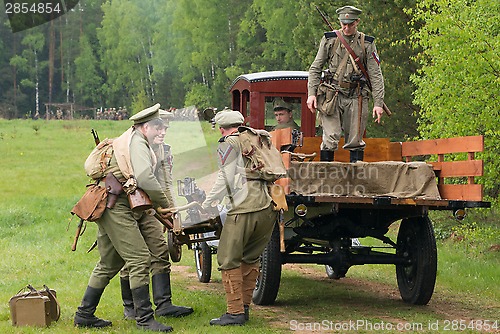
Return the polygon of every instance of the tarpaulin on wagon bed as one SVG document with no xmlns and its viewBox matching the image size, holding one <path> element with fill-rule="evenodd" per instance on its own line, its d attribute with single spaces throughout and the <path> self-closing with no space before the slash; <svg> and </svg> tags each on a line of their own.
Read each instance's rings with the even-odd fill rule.
<svg viewBox="0 0 500 334">
<path fill-rule="evenodd" d="M 290 184 L 290 192 L 311 196 L 347 196 L 368 197 L 387 196 L 396 198 L 441 199 L 437 188 L 436 177 L 431 166 L 423 162 L 403 162 L 385 161 L 383 162 L 359 162 L 353 163 L 331 162 L 291 162 L 289 170 Z"/>
</svg>

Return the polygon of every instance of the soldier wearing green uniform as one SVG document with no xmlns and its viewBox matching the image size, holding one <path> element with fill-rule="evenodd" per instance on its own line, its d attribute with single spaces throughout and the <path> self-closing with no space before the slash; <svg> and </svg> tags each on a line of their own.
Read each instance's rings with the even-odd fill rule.
<svg viewBox="0 0 500 334">
<path fill-rule="evenodd" d="M 322 161 L 334 161 L 334 152 L 338 147 L 338 143 L 343 130 L 346 144 L 342 147 L 350 151 L 350 162 L 363 160 L 365 144 L 363 137 L 367 125 L 368 111 L 369 89 L 365 78 L 355 60 L 340 41 L 335 32 L 326 32 L 322 38 L 316 57 L 309 70 L 307 107 L 314 113 L 317 108 L 323 129 L 323 133 L 320 156 Z M 384 93 L 384 83 L 374 38 L 358 31 L 359 15 L 363 12 L 354 6 L 344 6 L 336 11 L 339 16 L 341 28 L 340 33 L 364 65 L 370 78 L 372 89 L 371 93 L 374 100 L 373 116 L 379 124 L 383 113 Z M 330 77 L 323 79 L 332 87 L 324 92 L 326 96 L 318 106 L 318 99 L 322 70 L 327 64 Z"/>
<path fill-rule="evenodd" d="M 293 112 L 291 104 L 286 102 L 281 98 L 275 98 L 273 102 L 273 109 L 275 117 L 278 123 L 273 129 L 273 130 L 289 128 L 300 130 L 300 126 L 293 120 Z"/>
<path fill-rule="evenodd" d="M 168 251 L 168 246 L 164 236 L 164 227 L 155 217 L 145 214 L 138 221 L 138 225 L 141 233 L 150 251 L 151 257 L 151 265 L 150 269 L 153 297 L 153 301 L 156 306 L 155 313 L 156 316 L 172 316 L 177 317 L 189 315 L 194 311 L 191 307 L 186 307 L 173 305 L 171 300 L 172 294 L 170 280 L 171 263 L 169 262 Z M 170 146 L 164 143 L 165 134 L 169 124 L 169 120 L 173 117 L 172 113 L 159 109 L 160 116 L 163 120 L 165 125 L 163 129 L 155 139 L 151 147 L 157 159 L 157 163 L 154 172 L 155 176 L 162 187 L 168 200 L 168 207 L 174 207 L 175 203 L 172 193 L 172 179 L 173 157 L 171 153 Z M 121 292 L 124 309 L 124 317 L 131 320 L 135 319 L 136 314 L 134 308 L 132 293 L 130 286 L 129 277 L 130 274 L 127 265 L 120 271 L 120 278 Z"/>
<path fill-rule="evenodd" d="M 249 308 L 259 272 L 259 259 L 261 254 L 270 240 L 274 224 L 277 218 L 277 212 L 273 210 L 272 200 L 269 194 L 267 181 L 257 179 L 250 179 L 244 169 L 250 167 L 250 160 L 242 155 L 239 142 L 238 127 L 243 124 L 244 118 L 240 112 L 231 110 L 224 110 L 216 114 L 215 122 L 219 125 L 222 136 L 217 149 L 220 169 L 215 183 L 206 199 L 202 204 L 203 208 L 215 207 L 226 195 L 229 199 L 230 205 L 221 235 L 218 247 L 217 258 L 226 294 L 227 312 L 220 317 L 211 320 L 210 325 L 243 325 L 249 318 Z"/>
<path fill-rule="evenodd" d="M 150 252 L 139 228 L 138 221 L 144 217 L 144 213 L 132 211 L 126 195 L 123 191 L 112 208 L 106 208 L 101 218 L 96 221 L 98 228 L 98 235 L 97 239 L 100 258 L 91 275 L 81 303 L 75 314 L 74 324 L 79 327 L 110 327 L 112 322 L 98 318 L 94 314 L 105 288 L 109 282 L 122 268 L 126 264 L 129 271 L 130 283 L 137 327 L 146 330 L 165 332 L 171 331 L 172 327 L 163 325 L 155 320 L 150 299 L 149 288 Z M 168 207 L 169 203 L 164 190 L 153 173 L 156 163 L 156 158 L 151 149 L 151 145 L 156 137 L 164 130 L 163 120 L 159 116 L 159 105 L 141 111 L 129 119 L 134 120 L 134 126 L 113 141 L 114 152 L 105 174 L 111 172 L 119 181 L 123 183 L 135 180 L 138 187 L 145 191 L 155 207 Z"/>
</svg>

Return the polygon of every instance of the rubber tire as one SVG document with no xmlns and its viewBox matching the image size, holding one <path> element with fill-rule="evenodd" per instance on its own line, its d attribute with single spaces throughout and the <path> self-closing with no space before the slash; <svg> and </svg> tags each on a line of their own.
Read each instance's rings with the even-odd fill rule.
<svg viewBox="0 0 500 334">
<path fill-rule="evenodd" d="M 434 290 L 437 272 L 437 248 L 433 228 L 430 219 L 426 216 L 402 219 L 398 234 L 396 254 L 400 255 L 408 253 L 413 262 L 411 265 L 396 265 L 396 274 L 399 291 L 404 302 L 415 305 L 426 305 L 431 298 Z"/>
<path fill-rule="evenodd" d="M 253 302 L 257 305 L 271 305 L 275 302 L 278 292 L 280 284 L 282 265 L 280 247 L 280 242 L 279 225 L 276 223 L 273 230 L 270 241 L 263 252 L 260 259 L 261 265 L 260 274 L 257 280 L 256 287 L 253 293 Z"/>
<path fill-rule="evenodd" d="M 175 235 L 172 230 L 168 230 L 167 233 L 167 239 L 168 249 L 171 261 L 174 262 L 178 262 L 181 260 L 182 254 L 182 246 L 181 244 L 177 244 L 177 241 Z"/>
<path fill-rule="evenodd" d="M 327 275 L 327 277 L 331 279 L 335 279 L 338 280 L 339 278 L 340 277 L 336 274 L 334 268 L 329 265 L 325 265 L 325 271 Z"/>
<path fill-rule="evenodd" d="M 212 258 L 211 249 L 207 242 L 203 241 L 195 245 L 194 252 L 195 261 L 197 274 L 199 281 L 203 283 L 207 283 L 210 281 L 212 268 Z"/>
</svg>

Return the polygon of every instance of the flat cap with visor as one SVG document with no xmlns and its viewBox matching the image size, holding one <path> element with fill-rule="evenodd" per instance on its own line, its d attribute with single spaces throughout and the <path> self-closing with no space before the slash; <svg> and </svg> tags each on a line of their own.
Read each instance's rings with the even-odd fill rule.
<svg viewBox="0 0 500 334">
<path fill-rule="evenodd" d="M 345 6 L 336 10 L 336 13 L 340 16 L 338 17 L 341 22 L 345 24 L 349 24 L 359 19 L 359 16 L 362 12 L 363 11 L 353 6 Z"/>
</svg>

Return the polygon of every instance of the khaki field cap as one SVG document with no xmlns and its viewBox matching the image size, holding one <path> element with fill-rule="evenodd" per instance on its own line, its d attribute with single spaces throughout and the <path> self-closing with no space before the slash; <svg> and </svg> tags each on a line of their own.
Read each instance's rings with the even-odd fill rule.
<svg viewBox="0 0 500 334">
<path fill-rule="evenodd" d="M 275 98 L 273 102 L 273 110 L 275 111 L 284 110 L 292 111 L 292 107 L 290 103 L 285 102 L 283 99 L 278 97 L 279 98 Z"/>
<path fill-rule="evenodd" d="M 174 118 L 174 114 L 172 112 L 161 109 L 159 109 L 159 115 L 162 120 L 163 120 L 165 127 L 169 127 L 169 124 L 170 120 Z"/>
<path fill-rule="evenodd" d="M 339 14 L 339 19 L 342 23 L 347 24 L 351 23 L 357 20 L 362 12 L 363 11 L 353 6 L 345 6 L 336 10 L 336 13 Z"/>
<path fill-rule="evenodd" d="M 156 118 L 160 119 L 160 115 L 159 112 L 160 108 L 160 104 L 158 103 L 153 106 L 143 110 L 139 112 L 131 117 L 130 116 L 130 120 L 134 121 L 134 125 L 141 124 L 149 121 Z"/>
<path fill-rule="evenodd" d="M 225 108 L 225 109 L 219 112 L 215 115 L 215 121 L 219 126 L 223 128 L 227 128 L 232 126 L 236 127 L 244 123 L 244 118 L 242 114 L 238 111 L 232 110 L 228 108 Z"/>
</svg>

